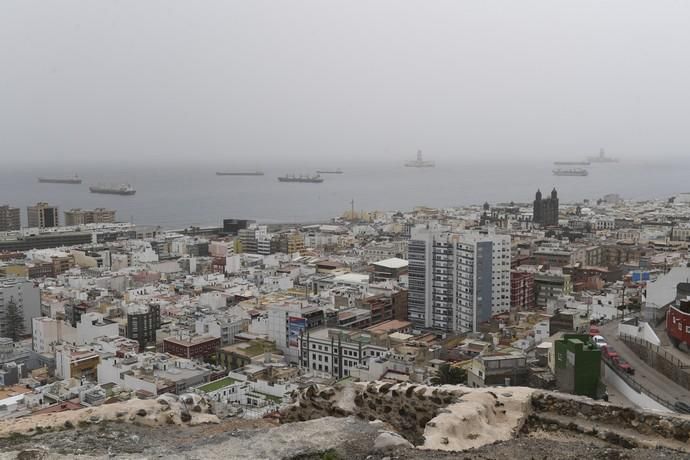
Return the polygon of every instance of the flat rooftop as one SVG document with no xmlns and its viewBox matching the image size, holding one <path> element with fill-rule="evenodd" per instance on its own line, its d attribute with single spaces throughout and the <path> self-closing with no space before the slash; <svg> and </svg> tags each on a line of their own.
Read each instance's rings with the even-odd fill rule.
<svg viewBox="0 0 690 460">
<path fill-rule="evenodd" d="M 389 320 L 369 327 L 364 330 L 374 333 L 384 333 L 397 330 L 411 327 L 412 323 L 408 321 L 398 320 Z"/>
<path fill-rule="evenodd" d="M 191 346 L 200 344 L 205 343 L 210 341 L 219 340 L 218 338 L 207 336 L 199 336 L 186 339 L 180 339 L 172 337 L 168 337 L 163 340 L 165 341 L 183 346 Z"/>
<path fill-rule="evenodd" d="M 238 381 L 229 377 L 225 377 L 218 380 L 213 381 L 199 387 L 197 389 L 206 393 L 212 392 L 234 384 L 238 382 Z"/>
<path fill-rule="evenodd" d="M 380 266 L 385 268 L 394 269 L 398 269 L 406 267 L 409 265 L 409 262 L 406 260 L 398 258 L 391 258 L 372 263 L 373 265 Z"/>
</svg>

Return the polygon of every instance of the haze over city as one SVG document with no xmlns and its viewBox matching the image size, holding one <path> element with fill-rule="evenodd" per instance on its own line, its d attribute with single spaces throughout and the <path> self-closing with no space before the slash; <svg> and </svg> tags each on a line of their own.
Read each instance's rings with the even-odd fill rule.
<svg viewBox="0 0 690 460">
<path fill-rule="evenodd" d="M 264 165 L 304 161 L 308 164 L 401 161 L 413 157 L 418 148 L 438 162 L 500 162 L 583 158 L 601 149 L 628 162 L 678 162 L 687 156 L 690 140 L 686 126 L 690 104 L 690 65 L 685 57 L 690 41 L 690 3 L 678 1 L 443 1 L 427 2 L 403 0 L 370 2 L 332 1 L 174 1 L 120 2 L 7 0 L 0 5 L 0 101 L 0 148 L 3 164 L 87 164 L 126 162 L 132 166 L 157 162 Z"/>
<path fill-rule="evenodd" d="M 689 1 L 625 0 L 0 0 L 0 459 L 418 460 L 625 459 L 690 459 L 690 135 Z"/>
</svg>

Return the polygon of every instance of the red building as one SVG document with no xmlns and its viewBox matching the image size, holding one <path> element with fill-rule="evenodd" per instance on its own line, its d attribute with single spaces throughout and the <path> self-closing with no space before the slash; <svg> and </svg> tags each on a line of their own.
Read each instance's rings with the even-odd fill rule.
<svg viewBox="0 0 690 460">
<path fill-rule="evenodd" d="M 525 310 L 533 308 L 535 304 L 535 283 L 534 274 L 515 270 L 511 271 L 511 309 L 518 310 Z"/>
<path fill-rule="evenodd" d="M 202 337 L 194 337 L 190 339 L 165 338 L 163 342 L 164 348 L 164 352 L 188 359 L 202 359 L 215 354 L 220 348 L 220 338 L 204 336 Z"/>
<path fill-rule="evenodd" d="M 677 305 L 669 305 L 666 316 L 666 330 L 672 344 L 677 348 L 682 342 L 690 346 L 690 299 L 678 300 Z"/>
</svg>

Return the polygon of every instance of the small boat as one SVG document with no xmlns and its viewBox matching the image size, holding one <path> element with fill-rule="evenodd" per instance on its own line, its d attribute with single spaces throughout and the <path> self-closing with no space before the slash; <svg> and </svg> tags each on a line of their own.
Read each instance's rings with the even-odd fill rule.
<svg viewBox="0 0 690 460">
<path fill-rule="evenodd" d="M 343 171 L 339 168 L 335 170 L 317 170 L 316 172 L 319 174 L 343 174 Z"/>
</svg>

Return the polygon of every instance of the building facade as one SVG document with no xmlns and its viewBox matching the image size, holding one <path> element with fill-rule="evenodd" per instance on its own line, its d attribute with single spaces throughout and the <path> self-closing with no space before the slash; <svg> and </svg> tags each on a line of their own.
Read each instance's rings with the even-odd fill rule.
<svg viewBox="0 0 690 460">
<path fill-rule="evenodd" d="M 145 347 L 156 343 L 156 332 L 161 326 L 160 306 L 156 304 L 151 304 L 147 306 L 135 308 L 130 310 L 127 315 L 126 337 L 135 340 L 139 343 L 140 349 L 145 349 Z"/>
<path fill-rule="evenodd" d="M 298 339 L 299 355 L 299 363 L 301 368 L 320 375 L 329 376 L 339 379 L 347 377 L 358 367 L 367 367 L 370 359 L 386 355 L 390 351 L 386 348 L 372 344 L 370 334 L 364 332 L 339 329 L 324 328 L 301 334 Z"/>
<path fill-rule="evenodd" d="M 522 272 L 514 269 L 511 273 L 511 308 L 518 311 L 523 311 L 534 307 L 535 303 L 535 285 L 534 274 L 527 272 Z"/>
<path fill-rule="evenodd" d="M 14 231 L 19 230 L 21 226 L 20 217 L 20 209 L 8 205 L 0 206 L 0 232 L 9 231 Z"/>
<path fill-rule="evenodd" d="M 216 354 L 220 348 L 220 338 L 205 336 L 200 336 L 187 339 L 181 339 L 170 337 L 163 340 L 164 352 L 187 359 L 203 359 Z"/>
<path fill-rule="evenodd" d="M 416 327 L 458 332 L 476 331 L 480 323 L 488 320 L 492 315 L 510 310 L 510 262 L 511 254 L 510 235 L 496 235 L 493 231 L 484 232 L 476 231 L 450 232 L 448 228 L 434 224 L 417 226 L 412 229 L 408 250 L 409 268 L 408 318 Z"/>
<path fill-rule="evenodd" d="M 558 226 L 559 208 L 559 202 L 556 189 L 554 187 L 549 198 L 543 198 L 540 190 L 537 191 L 533 205 L 533 222 L 545 226 Z"/>
<path fill-rule="evenodd" d="M 27 207 L 28 227 L 33 228 L 50 228 L 59 226 L 58 207 L 56 206 L 52 206 L 45 202 L 40 202 L 35 205 Z"/>
<path fill-rule="evenodd" d="M 23 330 L 20 335 L 27 335 L 31 334 L 32 328 L 32 318 L 41 316 L 41 309 L 40 288 L 31 281 L 19 279 L 9 278 L 0 280 L 0 337 L 12 337 L 16 334 L 15 327 L 13 323 L 12 310 L 21 318 Z"/>
<path fill-rule="evenodd" d="M 97 208 L 92 210 L 72 209 L 64 212 L 65 222 L 65 226 L 73 226 L 96 223 L 115 223 L 115 211 L 102 208 Z"/>
</svg>

